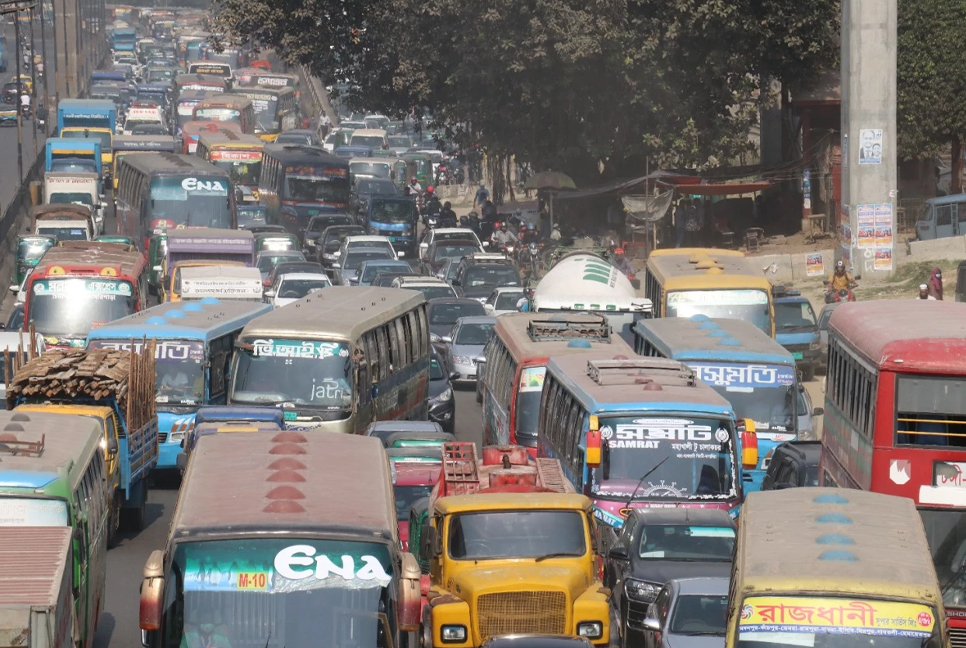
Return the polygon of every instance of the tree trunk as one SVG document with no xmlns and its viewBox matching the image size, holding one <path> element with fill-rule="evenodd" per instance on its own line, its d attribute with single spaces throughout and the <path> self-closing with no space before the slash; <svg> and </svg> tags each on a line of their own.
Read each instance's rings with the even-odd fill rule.
<svg viewBox="0 0 966 648">
<path fill-rule="evenodd" d="M 963 160 L 962 141 L 959 135 L 952 136 L 951 155 L 951 166 L 950 195 L 953 195 L 962 193 L 962 182 Z"/>
</svg>

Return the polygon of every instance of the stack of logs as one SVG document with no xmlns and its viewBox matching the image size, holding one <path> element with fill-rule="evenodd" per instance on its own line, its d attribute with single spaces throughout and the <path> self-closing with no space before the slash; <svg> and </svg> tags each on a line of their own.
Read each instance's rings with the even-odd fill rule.
<svg viewBox="0 0 966 648">
<path fill-rule="evenodd" d="M 151 340 L 143 344 L 131 344 L 130 352 L 110 349 L 52 350 L 30 360 L 15 372 L 12 380 L 6 384 L 7 406 L 10 410 L 21 402 L 83 403 L 98 402 L 105 399 L 116 400 L 128 430 L 139 429 L 155 417 L 155 342 Z M 144 350 L 139 353 L 134 351 L 135 346 Z"/>
</svg>

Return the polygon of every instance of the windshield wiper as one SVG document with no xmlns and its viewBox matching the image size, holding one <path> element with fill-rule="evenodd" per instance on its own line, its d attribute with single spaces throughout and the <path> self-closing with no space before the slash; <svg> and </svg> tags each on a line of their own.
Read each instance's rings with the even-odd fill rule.
<svg viewBox="0 0 966 648">
<path fill-rule="evenodd" d="M 556 552 L 552 553 L 546 554 L 536 558 L 534 562 L 540 562 L 549 559 L 559 557 L 574 557 L 579 555 L 572 552 Z"/>
</svg>

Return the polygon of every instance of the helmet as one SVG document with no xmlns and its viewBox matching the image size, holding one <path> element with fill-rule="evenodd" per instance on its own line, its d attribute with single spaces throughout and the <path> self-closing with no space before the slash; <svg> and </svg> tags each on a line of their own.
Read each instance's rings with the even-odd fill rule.
<svg viewBox="0 0 966 648">
<path fill-rule="evenodd" d="M 615 254 L 619 255 L 623 255 L 624 253 L 624 249 L 621 247 L 616 247 L 615 251 Z"/>
<path fill-rule="evenodd" d="M 844 263 L 842 260 L 838 260 L 835 265 L 835 270 L 844 269 L 845 267 Z"/>
<path fill-rule="evenodd" d="M 507 222 L 503 221 L 505 222 L 500 222 L 499 225 L 500 229 L 503 230 L 507 229 Z"/>
<path fill-rule="evenodd" d="M 451 209 L 452 206 L 450 201 L 446 201 L 443 205 L 444 209 Z"/>
<path fill-rule="evenodd" d="M 528 225 L 526 222 L 522 222 L 519 227 L 520 231 L 524 231 L 528 229 Z"/>
<path fill-rule="evenodd" d="M 432 194 L 434 191 L 434 187 L 432 186 L 427 186 L 427 193 Z"/>
</svg>

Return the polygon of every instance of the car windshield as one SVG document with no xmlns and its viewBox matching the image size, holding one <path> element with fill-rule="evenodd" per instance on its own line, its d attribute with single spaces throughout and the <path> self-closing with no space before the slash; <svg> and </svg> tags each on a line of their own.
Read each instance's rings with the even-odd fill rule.
<svg viewBox="0 0 966 648">
<path fill-rule="evenodd" d="M 774 306 L 775 312 L 775 324 L 777 333 L 807 330 L 814 330 L 817 326 L 816 318 L 812 306 L 807 302 L 776 302 Z"/>
<path fill-rule="evenodd" d="M 797 382 L 795 366 L 791 365 L 777 365 L 730 363 L 689 363 L 699 379 L 709 385 L 731 403 L 738 419 L 748 418 L 753 420 L 758 432 L 790 432 L 797 429 L 796 403 Z"/>
<path fill-rule="evenodd" d="M 408 521 L 411 505 L 421 498 L 428 497 L 433 489 L 433 485 L 397 485 L 393 486 L 397 517 L 398 521 Z"/>
<path fill-rule="evenodd" d="M 637 554 L 643 560 L 704 561 L 730 561 L 736 540 L 735 530 L 729 527 L 718 527 L 683 525 L 645 525 L 642 530 Z"/>
<path fill-rule="evenodd" d="M 380 136 L 363 136 L 353 135 L 350 141 L 350 145 L 354 147 L 366 147 L 374 149 L 381 149 L 385 140 Z"/>
<path fill-rule="evenodd" d="M 357 176 L 369 176 L 379 178 L 390 178 L 390 165 L 374 162 L 350 162 L 350 169 L 351 173 Z"/>
<path fill-rule="evenodd" d="M 352 410 L 352 366 L 349 347 L 346 343 L 311 340 L 260 339 L 246 339 L 234 355 L 230 402 L 257 405 L 291 405 L 326 410 Z"/>
<path fill-rule="evenodd" d="M 517 272 L 513 267 L 500 264 L 474 264 L 466 270 L 463 286 L 469 288 L 484 287 L 495 287 L 504 285 L 511 286 L 518 286 L 520 280 Z"/>
<path fill-rule="evenodd" d="M 459 328 L 454 341 L 455 344 L 464 345 L 485 345 L 491 337 L 494 325 L 493 323 L 463 323 Z"/>
<path fill-rule="evenodd" d="M 391 181 L 384 181 L 361 178 L 356 182 L 356 192 L 360 195 L 394 195 L 398 194 L 395 184 Z"/>
<path fill-rule="evenodd" d="M 453 259 L 458 261 L 465 256 L 479 251 L 479 247 L 475 245 L 462 245 L 458 246 L 447 245 L 443 246 L 437 246 L 435 252 L 435 261 L 439 262 L 444 259 Z"/>
<path fill-rule="evenodd" d="M 523 295 L 523 291 L 504 291 L 499 294 L 494 305 L 495 310 L 517 310 L 517 303 Z"/>
<path fill-rule="evenodd" d="M 558 511 L 525 510 L 521 511 L 499 511 L 458 514 L 451 516 L 448 532 L 450 557 L 457 560 L 477 560 L 519 558 L 536 558 L 556 556 L 583 556 L 587 550 L 583 516 L 579 511 Z"/>
<path fill-rule="evenodd" d="M 456 297 L 455 291 L 449 285 L 445 286 L 401 286 L 408 290 L 415 290 L 421 292 L 427 300 L 442 298 L 451 298 Z"/>
<path fill-rule="evenodd" d="M 401 201 L 374 201 L 370 206 L 369 220 L 372 221 L 386 223 L 415 223 L 417 216 L 415 202 L 408 200 Z"/>
<path fill-rule="evenodd" d="M 446 232 L 436 232 L 434 236 L 434 241 L 442 241 L 458 239 L 465 239 L 472 240 L 476 238 L 474 232 L 468 229 L 455 229 L 457 230 Z"/>
<path fill-rule="evenodd" d="M 393 148 L 409 148 L 412 143 L 410 137 L 400 136 L 390 136 L 388 138 L 389 146 Z"/>
<path fill-rule="evenodd" d="M 236 209 L 238 229 L 243 229 L 247 227 L 257 226 L 265 224 L 267 211 L 264 206 L 238 206 Z"/>
<path fill-rule="evenodd" d="M 728 289 L 730 290 L 684 290 L 667 293 L 667 317 L 682 317 L 689 318 L 695 315 L 705 315 L 711 318 L 740 319 L 750 322 L 770 336 L 772 335 L 768 293 L 761 290 Z"/>
<path fill-rule="evenodd" d="M 349 236 L 363 235 L 364 231 L 360 228 L 358 229 L 354 229 L 342 231 L 337 233 L 330 233 L 325 237 L 323 246 L 325 251 L 330 252 L 338 251 L 340 249 L 345 238 Z"/>
<path fill-rule="evenodd" d="M 283 279 L 277 297 L 284 299 L 298 299 L 317 291 L 331 286 L 331 283 L 326 279 L 320 278 L 318 279 Z"/>
<path fill-rule="evenodd" d="M 432 304 L 430 314 L 430 325 L 451 325 L 455 324 L 458 318 L 472 316 L 485 315 L 485 312 L 480 303 L 474 301 L 465 303 L 446 303 Z"/>
<path fill-rule="evenodd" d="M 66 277 L 34 280 L 29 298 L 29 319 L 39 332 L 47 336 L 86 336 L 93 326 L 102 325 L 133 313 L 137 302 L 130 282 L 117 279 L 94 279 Z"/>
<path fill-rule="evenodd" d="M 347 270 L 357 270 L 363 261 L 381 259 L 392 259 L 393 255 L 387 250 L 380 249 L 376 250 L 353 250 L 348 252 L 343 263 L 343 268 Z"/>
<path fill-rule="evenodd" d="M 309 231 L 317 232 L 321 232 L 330 226 L 345 225 L 351 224 L 351 220 L 349 216 L 345 215 L 330 215 L 322 217 L 314 217 L 309 224 Z M 347 233 L 341 233 L 344 237 Z"/>
<path fill-rule="evenodd" d="M 670 625 L 670 634 L 708 636 L 724 636 L 727 616 L 727 605 L 728 597 L 720 595 L 682 595 L 676 599 Z"/>
<path fill-rule="evenodd" d="M 409 268 L 407 264 L 391 263 L 369 263 L 366 266 L 364 271 L 361 276 L 361 281 L 367 282 L 371 281 L 374 277 L 380 273 Z"/>
<path fill-rule="evenodd" d="M 642 498 L 669 500 L 712 500 L 733 498 L 736 494 L 736 477 L 734 461 L 733 426 L 730 420 L 699 417 L 644 417 L 623 416 L 600 418 L 601 436 L 605 441 L 601 466 L 592 469 L 592 492 L 605 496 L 614 489 L 624 493 L 636 491 Z M 641 482 L 643 474 L 650 472 Z M 608 482 L 616 482 L 603 487 Z"/>
</svg>

